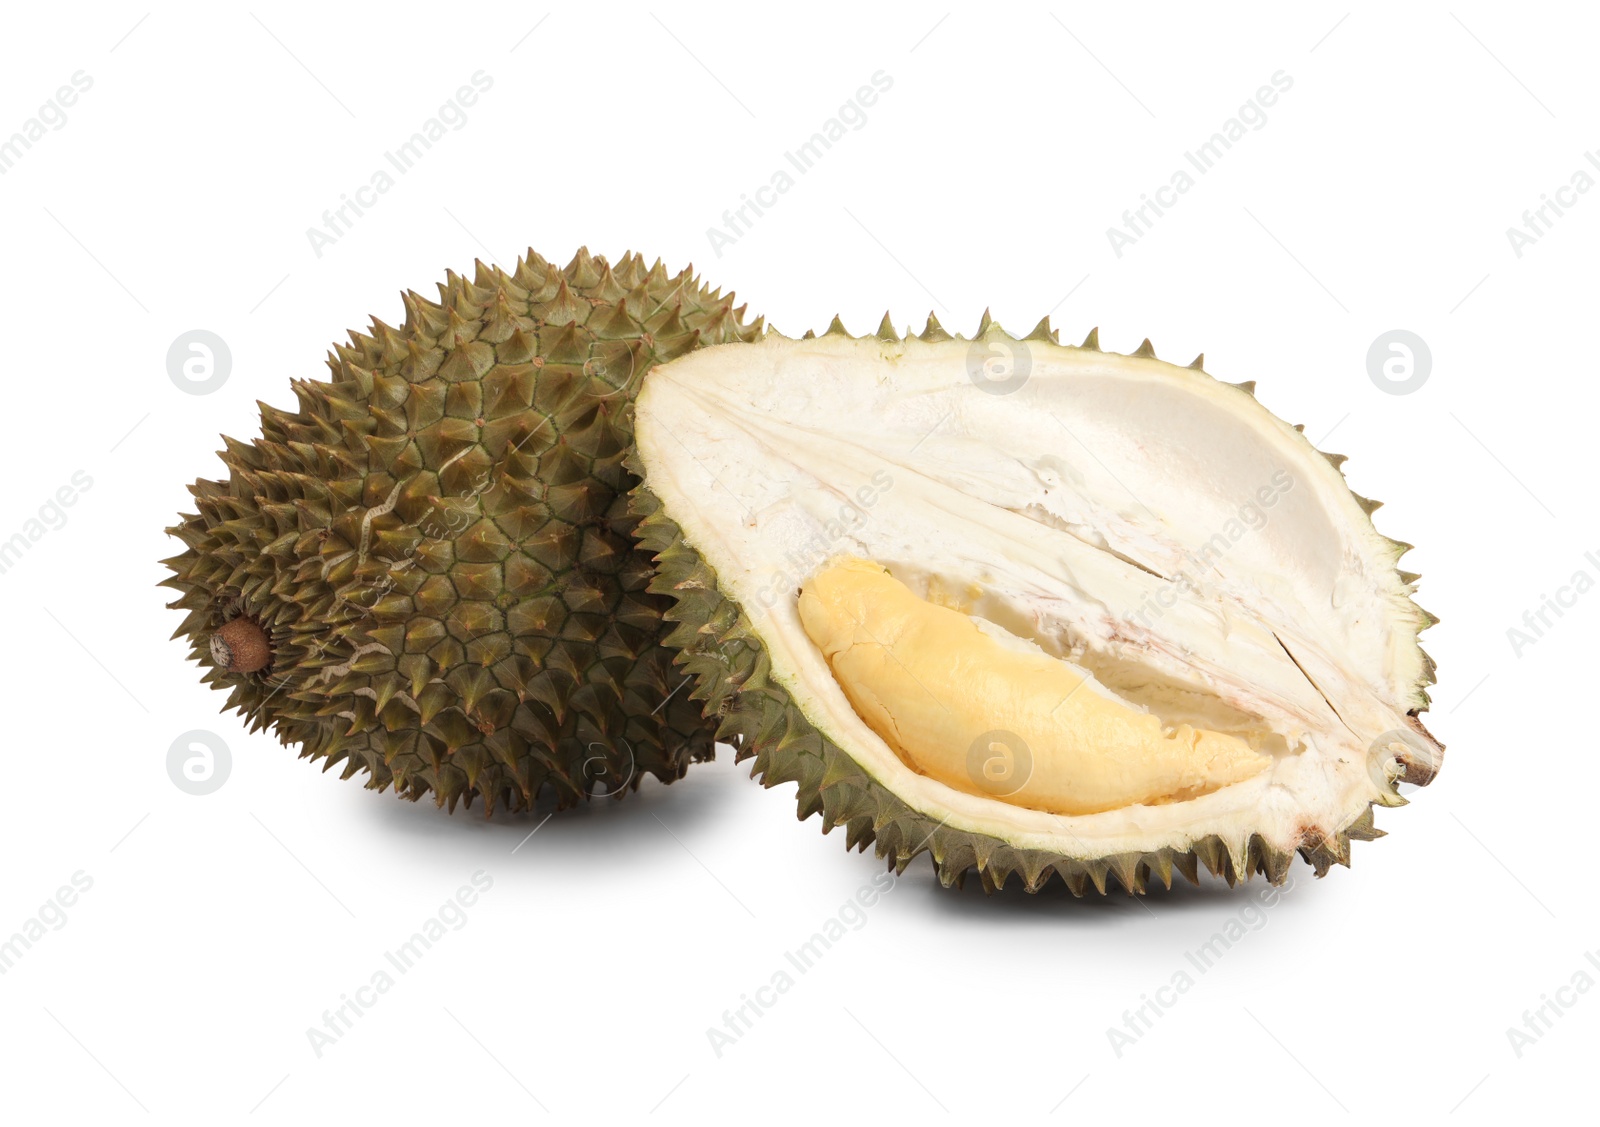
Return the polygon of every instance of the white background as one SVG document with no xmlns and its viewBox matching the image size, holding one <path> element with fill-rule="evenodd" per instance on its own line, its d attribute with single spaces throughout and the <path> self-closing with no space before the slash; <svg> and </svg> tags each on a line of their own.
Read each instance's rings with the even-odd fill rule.
<svg viewBox="0 0 1600 1127">
<path fill-rule="evenodd" d="M 94 885 L 0 980 L 0 1113 L 8 1122 L 409 1122 L 674 1121 L 1256 1119 L 1507 1123 L 1589 1099 L 1600 990 L 1585 994 L 1519 1058 L 1506 1034 L 1600 949 L 1592 876 L 1596 593 L 1587 593 L 1519 656 L 1506 632 L 1581 571 L 1600 578 L 1593 497 L 1597 191 L 1517 258 L 1505 233 L 1600 147 L 1593 27 L 1576 7 L 1454 7 L 1256 6 L 1213 15 L 1151 3 L 986 11 L 848 3 L 767 15 L 749 8 L 459 5 L 47 6 L 8 12 L 0 77 L 0 136 L 9 135 L 79 69 L 93 87 L 0 178 L 6 457 L 0 540 L 19 530 L 79 470 L 94 484 L 0 581 L 6 610 L 2 939 L 82 869 Z M 882 868 L 795 818 L 791 786 L 764 792 L 724 755 L 678 784 L 539 821 L 450 816 L 323 775 L 264 733 L 248 734 L 186 662 L 158 583 L 187 481 L 220 473 L 218 434 L 254 435 L 258 399 L 291 406 L 290 378 L 320 378 L 327 345 L 372 314 L 399 323 L 399 291 L 531 246 L 561 263 L 582 243 L 615 259 L 628 247 L 699 269 L 792 335 L 841 315 L 853 332 L 938 317 L 969 333 L 985 307 L 1018 332 L 1049 311 L 1067 340 L 1098 324 L 1107 348 L 1130 351 L 1146 335 L 1181 364 L 1201 350 L 1222 379 L 1257 379 L 1264 404 L 1344 454 L 1354 489 L 1387 500 L 1378 528 L 1412 543 L 1440 674 L 1430 726 L 1451 747 L 1441 779 L 1378 821 L 1392 833 L 1319 882 L 1297 861 L 1292 890 L 1209 972 L 1197 975 L 1184 956 L 1254 901 L 1213 884 L 1134 899 L 941 891 L 923 859 L 720 1059 L 706 1036 Z M 479 69 L 494 85 L 445 139 L 319 258 L 306 232 Z M 1280 69 L 1294 87 L 1147 235 L 1117 257 L 1105 233 Z M 717 256 L 705 233 L 880 69 L 893 88 L 746 236 Z M 454 930 L 319 1059 L 306 1035 L 478 869 L 494 883 Z M 1397 397 L 1368 379 L 1367 347 L 1394 327 L 1420 333 L 1434 357 L 1427 385 Z M 168 344 L 199 327 L 231 345 L 232 375 L 213 395 L 187 395 L 167 377 Z M 168 746 L 197 727 L 227 742 L 232 773 L 213 795 L 186 795 L 167 778 Z M 1185 968 L 1196 984 L 1118 1057 L 1106 1031 Z"/>
</svg>

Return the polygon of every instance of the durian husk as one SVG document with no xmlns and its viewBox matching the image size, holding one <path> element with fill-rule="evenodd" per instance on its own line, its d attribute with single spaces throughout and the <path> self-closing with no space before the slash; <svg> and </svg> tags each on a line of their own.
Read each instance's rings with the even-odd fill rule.
<svg viewBox="0 0 1600 1127">
<path fill-rule="evenodd" d="M 1334 831 L 1291 849 L 1275 845 L 1258 833 L 1244 838 L 1211 834 L 1190 842 L 1187 849 L 1167 848 L 1094 857 L 1069 856 L 1016 845 L 1000 837 L 959 829 L 907 803 L 868 773 L 844 750 L 816 729 L 773 673 L 765 646 L 740 605 L 722 593 L 715 570 L 694 549 L 644 480 L 630 495 L 642 547 L 653 555 L 658 569 L 649 590 L 673 598 L 665 616 L 676 625 L 665 641 L 677 651 L 676 663 L 695 679 L 691 692 L 717 721 L 717 739 L 735 746 L 737 761 L 753 760 L 751 775 L 768 788 L 791 782 L 797 784 L 797 817 L 803 821 L 818 814 L 825 834 L 844 826 L 847 849 L 864 851 L 869 844 L 897 875 L 926 853 L 942 886 L 960 888 L 974 872 L 986 893 L 997 892 L 1017 877 L 1025 892 L 1038 893 L 1057 878 L 1077 897 L 1116 890 L 1140 896 L 1156 885 L 1170 890 L 1175 873 L 1198 885 L 1202 868 L 1231 887 L 1261 874 L 1273 885 L 1285 884 L 1297 853 L 1319 878 L 1351 861 L 1351 843 L 1386 836 L 1374 823 L 1374 806 L 1405 804 L 1394 786 Z M 1402 780 L 1424 785 L 1437 775 L 1438 760 L 1426 765 L 1401 759 Z M 1426 653 L 1417 695 L 1425 708 L 1436 665 Z M 955 341 L 931 313 L 921 341 Z M 1060 344 L 1046 317 L 1024 338 Z M 887 312 L 874 337 L 886 341 L 902 340 Z M 986 310 L 974 339 L 1003 332 Z M 1146 338 L 1130 356 L 1156 358 L 1154 347 Z M 1096 328 L 1079 347 L 1102 352 Z M 836 316 L 824 335 L 850 335 Z M 642 479 L 645 470 L 635 451 L 627 462 Z M 1343 456 L 1322 453 L 1342 477 Z M 1422 630 L 1438 619 L 1417 607 Z M 1368 517 L 1381 503 L 1357 497 Z M 1204 373 L 1202 355 L 1187 366 Z M 1420 576 L 1402 571 L 1403 578 L 1412 586 Z M 1233 384 L 1253 396 L 1254 383 Z M 1411 546 L 1392 541 L 1399 552 Z"/>
<path fill-rule="evenodd" d="M 637 480 L 621 463 L 632 442 L 631 402 L 648 368 L 703 345 L 750 339 L 762 331 L 732 296 L 628 252 L 614 265 L 582 248 L 563 270 L 531 251 L 509 272 L 479 262 L 472 279 L 449 271 L 434 302 L 408 290 L 400 328 L 377 321 L 329 354 L 329 381 L 294 380 L 297 411 L 261 405 L 261 436 L 247 443 L 224 437 L 226 480 L 198 480 L 190 489 L 198 509 L 169 530 L 187 549 L 166 562 L 185 618 L 173 637 L 186 639 L 208 685 L 229 691 L 227 705 L 308 758 L 414 801 L 428 794 L 447 809 L 482 798 L 484 811 L 529 809 L 546 793 L 559 809 L 598 794 L 630 794 L 647 774 L 668 783 L 713 754 L 712 731 L 671 666 L 664 598 L 647 592 L 653 563 L 635 544 L 626 495 Z M 239 617 L 252 618 L 270 636 L 271 664 L 255 673 L 219 667 L 207 642 L 218 628 Z"/>
</svg>

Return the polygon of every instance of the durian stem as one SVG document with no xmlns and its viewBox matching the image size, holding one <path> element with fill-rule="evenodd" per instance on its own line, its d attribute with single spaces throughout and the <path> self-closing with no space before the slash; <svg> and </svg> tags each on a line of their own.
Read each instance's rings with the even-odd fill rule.
<svg viewBox="0 0 1600 1127">
<path fill-rule="evenodd" d="M 228 672 L 245 673 L 255 672 L 267 667 L 271 661 L 270 639 L 257 621 L 248 617 L 237 617 L 217 629 L 210 638 L 209 647 L 213 661 Z"/>
</svg>

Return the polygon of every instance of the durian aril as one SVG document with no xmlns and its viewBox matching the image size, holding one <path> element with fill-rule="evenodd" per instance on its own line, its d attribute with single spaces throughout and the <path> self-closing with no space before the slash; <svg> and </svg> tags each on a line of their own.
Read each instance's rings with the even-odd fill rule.
<svg viewBox="0 0 1600 1127">
<path fill-rule="evenodd" d="M 1056 872 L 1079 893 L 1113 878 L 1132 891 L 1203 864 L 1233 881 L 1259 871 L 1280 882 L 1297 851 L 1320 871 L 1349 859 L 1349 840 L 1373 837 L 1370 806 L 1395 802 L 1395 778 L 1430 781 L 1443 751 L 1417 722 L 1433 672 L 1416 636 L 1433 619 L 1410 601 L 1411 582 L 1393 566 L 1406 547 L 1381 536 L 1335 466 L 1243 389 L 1157 360 L 1149 347 L 1129 356 L 1009 336 L 991 323 L 970 343 L 930 327 L 925 339 L 775 337 L 703 351 L 652 371 L 636 404 L 639 532 L 660 563 L 654 589 L 675 597 L 673 644 L 727 738 L 737 739 L 766 783 L 799 782 L 801 817 L 816 813 L 900 866 L 927 850 L 947 883 L 975 867 L 988 887 L 1017 872 L 1034 889 Z M 840 556 L 871 562 L 916 601 L 968 617 L 962 629 L 992 643 L 984 652 L 1055 664 L 1040 674 L 1094 695 L 1077 731 L 1031 753 L 1042 793 L 1002 793 L 963 761 L 963 740 L 1020 725 L 1018 702 L 957 665 L 952 643 L 915 649 L 914 677 L 869 679 L 829 661 L 827 622 L 808 632 L 806 589 L 825 585 Z M 912 747 L 866 698 L 920 691 L 961 703 L 962 721 Z M 1090 799 L 1084 787 L 1146 769 L 1153 738 L 1192 737 L 1228 751 L 1183 761 L 1165 782 Z M 1016 386 L 997 389 L 984 366 L 990 353 L 1009 356 Z"/>
<path fill-rule="evenodd" d="M 632 440 L 629 405 L 647 368 L 702 346 L 760 334 L 732 297 L 629 253 L 613 264 L 582 249 L 563 270 L 531 252 L 510 273 L 480 263 L 473 278 L 449 272 L 435 302 L 408 291 L 400 328 L 377 321 L 329 355 L 330 380 L 294 382 L 297 410 L 262 406 L 262 435 L 248 443 L 224 438 L 228 479 L 192 485 L 197 510 L 170 531 L 187 549 L 167 562 L 193 656 L 255 728 L 270 727 L 303 755 L 412 800 L 431 793 L 442 807 L 482 798 L 486 811 L 527 809 L 545 791 L 562 807 L 594 794 L 625 795 L 647 774 L 669 782 L 712 753 L 712 727 L 688 698 L 663 643 L 665 599 L 646 591 L 653 564 L 635 545 L 626 494 L 636 480 L 620 463 Z"/>
<path fill-rule="evenodd" d="M 1237 737 L 1181 724 L 1166 732 L 1154 713 L 1136 708 L 1095 684 L 1092 674 L 1019 639 L 999 640 L 966 614 L 922 600 L 881 566 L 847 557 L 827 563 L 808 580 L 797 601 L 802 624 L 856 712 L 910 767 L 955 789 L 996 797 L 1015 805 L 1064 814 L 1083 814 L 1197 796 L 1260 773 L 1272 760 Z"/>
</svg>

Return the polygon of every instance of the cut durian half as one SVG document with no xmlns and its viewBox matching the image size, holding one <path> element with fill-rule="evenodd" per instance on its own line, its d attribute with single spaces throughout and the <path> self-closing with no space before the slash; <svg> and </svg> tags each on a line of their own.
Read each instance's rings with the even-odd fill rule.
<svg viewBox="0 0 1600 1127">
<path fill-rule="evenodd" d="M 653 590 L 675 597 L 669 640 L 721 727 L 766 783 L 799 782 L 801 818 L 817 812 L 900 869 L 926 850 L 947 885 L 974 869 L 991 889 L 1017 872 L 1031 891 L 1058 874 L 1079 894 L 1115 879 L 1132 892 L 1204 865 L 1231 882 L 1260 872 L 1281 883 L 1297 851 L 1321 873 L 1349 859 L 1349 840 L 1375 837 L 1371 805 L 1399 805 L 1396 781 L 1430 782 L 1444 750 L 1418 722 L 1434 670 L 1417 637 L 1434 620 L 1411 600 L 1416 578 L 1395 567 L 1408 546 L 1381 535 L 1331 457 L 1258 403 L 1252 389 L 1158 360 L 1147 342 L 1131 356 L 1059 345 L 1045 325 L 1019 340 L 986 320 L 973 340 L 947 336 L 932 319 L 923 336 L 898 338 L 887 322 L 876 336 L 767 337 L 703 350 L 651 370 L 635 406 L 638 533 L 660 563 Z"/>
</svg>

